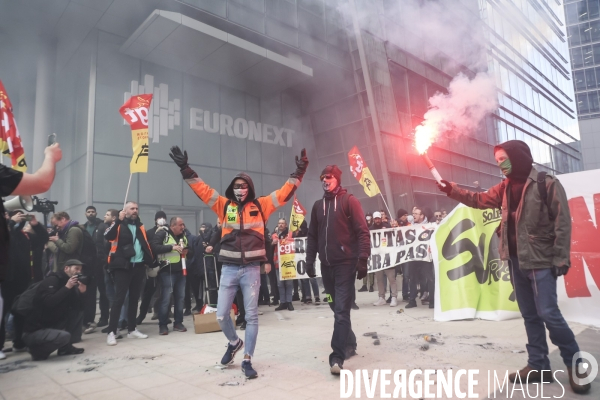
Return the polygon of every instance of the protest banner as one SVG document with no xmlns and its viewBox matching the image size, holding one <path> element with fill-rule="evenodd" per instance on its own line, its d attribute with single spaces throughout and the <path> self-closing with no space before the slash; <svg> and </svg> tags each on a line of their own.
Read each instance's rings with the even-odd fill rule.
<svg viewBox="0 0 600 400">
<path fill-rule="evenodd" d="M 423 225 L 392 228 L 370 231 L 371 247 L 371 256 L 368 261 L 368 272 L 372 273 L 411 261 L 432 261 L 429 249 L 429 243 L 437 225 L 431 224 Z M 278 247 L 279 255 L 279 266 L 282 280 L 293 279 L 304 279 L 308 277 L 305 273 L 307 238 L 296 238 L 281 241 Z M 320 264 L 317 257 L 315 267 L 320 277 Z"/>
</svg>

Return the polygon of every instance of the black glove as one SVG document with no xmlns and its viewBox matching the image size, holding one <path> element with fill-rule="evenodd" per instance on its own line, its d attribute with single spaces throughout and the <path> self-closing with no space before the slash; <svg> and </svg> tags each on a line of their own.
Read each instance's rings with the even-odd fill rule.
<svg viewBox="0 0 600 400">
<path fill-rule="evenodd" d="M 198 175 L 189 167 L 188 162 L 188 158 L 187 151 L 182 153 L 181 149 L 177 146 L 173 146 L 171 149 L 170 156 L 180 169 L 180 171 L 184 179 L 189 179 L 198 177 Z"/>
<path fill-rule="evenodd" d="M 441 181 L 443 185 L 437 182 L 436 183 L 440 191 L 445 193 L 448 195 L 451 193 L 452 189 L 451 183 L 449 181 L 443 180 Z"/>
<path fill-rule="evenodd" d="M 569 267 L 567 266 L 557 267 L 559 266 L 553 266 L 552 269 L 552 273 L 555 278 L 559 277 L 557 276 L 562 276 L 567 274 L 569 269 Z"/>
<path fill-rule="evenodd" d="M 367 259 L 358 259 L 358 261 L 356 265 L 357 276 L 357 280 L 361 280 L 367 276 Z"/>
<path fill-rule="evenodd" d="M 299 159 L 297 155 L 295 158 L 295 162 L 297 167 L 296 171 L 291 174 L 291 177 L 301 180 L 306 172 L 309 162 L 306 153 L 306 149 L 302 149 L 300 158 Z"/>
<path fill-rule="evenodd" d="M 305 269 L 307 275 L 311 278 L 312 278 L 316 277 L 316 273 L 315 269 L 314 264 L 310 263 L 311 264 L 307 263 Z"/>
</svg>

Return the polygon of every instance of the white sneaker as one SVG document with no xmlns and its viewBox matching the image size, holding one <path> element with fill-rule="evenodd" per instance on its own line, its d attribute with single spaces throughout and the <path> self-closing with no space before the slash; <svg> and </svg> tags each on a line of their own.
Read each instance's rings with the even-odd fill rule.
<svg viewBox="0 0 600 400">
<path fill-rule="evenodd" d="M 387 304 L 385 298 L 381 297 L 380 297 L 377 302 L 373 303 L 374 306 L 382 306 Z"/>
<path fill-rule="evenodd" d="M 85 327 L 85 328 L 83 332 L 85 334 L 89 334 L 94 332 L 97 327 L 96 323 L 92 322 L 93 323 L 88 323 Z"/>
<path fill-rule="evenodd" d="M 107 336 L 107 345 L 109 346 L 113 346 L 117 345 L 117 341 L 114 333 L 113 332 L 109 332 Z"/>
<path fill-rule="evenodd" d="M 3 360 L 7 358 L 5 353 L 0 350 L 0 360 Z"/>
<path fill-rule="evenodd" d="M 142 333 L 136 329 L 133 331 L 128 333 L 127 338 L 130 339 L 144 339 L 148 338 L 148 335 Z"/>
<path fill-rule="evenodd" d="M 390 307 L 396 307 L 397 305 L 397 298 L 395 297 L 393 297 L 391 298 Z"/>
</svg>

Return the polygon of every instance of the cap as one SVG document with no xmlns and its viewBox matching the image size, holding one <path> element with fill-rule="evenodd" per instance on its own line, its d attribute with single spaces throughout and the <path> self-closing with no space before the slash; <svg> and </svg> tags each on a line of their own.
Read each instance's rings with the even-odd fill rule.
<svg viewBox="0 0 600 400">
<path fill-rule="evenodd" d="M 68 259 L 70 260 L 65 261 L 64 265 L 67 266 L 79 265 L 83 266 L 85 264 L 80 261 L 76 259 Z"/>
<path fill-rule="evenodd" d="M 378 211 L 377 211 L 373 213 L 373 217 L 374 219 L 377 218 L 382 218 L 382 216 L 380 212 Z"/>
<path fill-rule="evenodd" d="M 160 218 L 164 218 L 166 221 L 167 217 L 166 214 L 164 211 L 157 211 L 154 219 L 155 221 L 159 219 Z"/>
</svg>

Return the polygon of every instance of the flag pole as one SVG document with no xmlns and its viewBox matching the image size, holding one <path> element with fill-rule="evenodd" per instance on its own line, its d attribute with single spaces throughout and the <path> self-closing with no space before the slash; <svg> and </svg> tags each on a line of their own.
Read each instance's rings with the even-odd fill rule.
<svg viewBox="0 0 600 400">
<path fill-rule="evenodd" d="M 123 208 L 125 208 L 125 204 L 126 206 L 129 191 L 132 178 L 132 173 L 130 173 L 130 175 L 125 197 L 124 204 Z"/>
<path fill-rule="evenodd" d="M 386 207 L 386 208 L 388 211 L 389 218 L 393 219 L 393 215 L 390 210 L 386 202 L 384 197 L 381 192 L 381 190 L 379 193 Z"/>
</svg>

